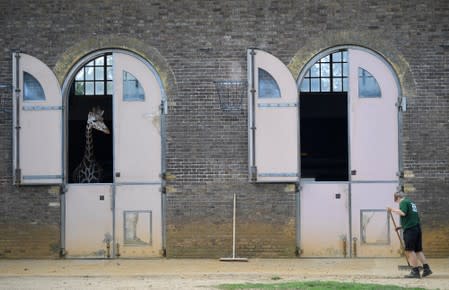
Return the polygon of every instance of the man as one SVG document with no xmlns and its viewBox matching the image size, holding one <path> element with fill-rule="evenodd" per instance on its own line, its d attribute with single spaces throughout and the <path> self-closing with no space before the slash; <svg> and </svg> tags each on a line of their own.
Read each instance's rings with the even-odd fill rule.
<svg viewBox="0 0 449 290">
<path fill-rule="evenodd" d="M 432 272 L 425 258 L 422 247 L 422 234 L 420 226 L 420 221 L 416 204 L 406 197 L 403 192 L 398 192 L 394 194 L 394 201 L 399 204 L 399 208 L 394 208 L 388 207 L 387 210 L 397 214 L 400 216 L 400 221 L 403 232 L 403 236 L 405 244 L 405 253 L 411 266 L 413 267 L 410 274 L 405 276 L 405 278 L 421 278 L 418 265 L 418 260 L 423 264 L 423 270 L 422 277 L 429 276 Z"/>
</svg>

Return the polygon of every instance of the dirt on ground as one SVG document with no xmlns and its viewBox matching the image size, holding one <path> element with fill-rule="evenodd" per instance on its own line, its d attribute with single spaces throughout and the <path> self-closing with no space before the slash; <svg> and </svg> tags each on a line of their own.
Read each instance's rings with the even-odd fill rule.
<svg viewBox="0 0 449 290">
<path fill-rule="evenodd" d="M 430 259 L 429 263 L 434 273 L 428 277 L 420 279 L 406 279 L 402 277 L 409 272 L 399 270 L 397 266 L 406 264 L 404 259 L 392 259 L 251 259 L 247 262 L 222 262 L 218 260 L 204 259 L 172 259 L 126 260 L 122 259 L 106 260 L 0 260 L 0 289 L 216 289 L 217 285 L 233 283 L 279 283 L 291 281 L 333 281 L 367 283 L 394 285 L 409 287 L 420 287 L 428 289 L 449 289 L 449 258 L 443 259 Z"/>
</svg>

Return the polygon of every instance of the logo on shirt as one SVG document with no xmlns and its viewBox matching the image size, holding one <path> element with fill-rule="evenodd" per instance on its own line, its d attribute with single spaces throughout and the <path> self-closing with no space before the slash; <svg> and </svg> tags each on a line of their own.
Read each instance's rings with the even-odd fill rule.
<svg viewBox="0 0 449 290">
<path fill-rule="evenodd" d="M 411 203 L 412 211 L 414 212 L 418 212 L 417 208 L 415 203 Z"/>
</svg>

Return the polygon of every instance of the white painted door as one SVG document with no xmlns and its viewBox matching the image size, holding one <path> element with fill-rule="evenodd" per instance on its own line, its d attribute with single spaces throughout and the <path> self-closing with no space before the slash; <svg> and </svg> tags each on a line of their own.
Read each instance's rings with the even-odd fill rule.
<svg viewBox="0 0 449 290">
<path fill-rule="evenodd" d="M 249 175 L 252 182 L 296 182 L 298 178 L 298 128 L 299 124 L 298 101 L 298 95 L 296 83 L 289 70 L 279 59 L 264 51 L 256 49 L 249 49 L 248 54 L 249 104 Z"/>
<path fill-rule="evenodd" d="M 342 257 L 349 256 L 349 219 L 348 212 L 349 208 L 348 183 L 330 183 L 302 182 L 300 193 L 300 239 L 301 257 Z"/>
<path fill-rule="evenodd" d="M 161 184 L 161 146 L 160 121 L 161 87 L 155 72 L 137 57 L 119 52 L 113 54 L 113 112 L 114 182 L 110 184 L 68 184 L 65 196 L 65 249 L 68 257 L 100 258 L 117 257 L 147 257 L 160 256 L 162 248 L 162 219 Z"/>
<path fill-rule="evenodd" d="M 349 49 L 349 70 L 350 130 L 350 144 L 352 181 L 388 181 L 397 180 L 398 166 L 398 110 L 395 104 L 398 100 L 398 88 L 391 70 L 380 58 L 366 51 L 357 49 Z"/>
<path fill-rule="evenodd" d="M 350 119 L 350 157 L 351 179 L 351 203 L 352 235 L 355 241 L 357 252 L 352 254 L 361 257 L 398 256 L 399 242 L 387 216 L 386 206 L 393 205 L 393 195 L 399 183 L 398 178 L 399 165 L 398 134 L 398 110 L 395 104 L 398 100 L 399 90 L 395 78 L 391 69 L 380 57 L 362 49 L 349 49 Z"/>
<path fill-rule="evenodd" d="M 123 257 L 141 257 L 160 256 L 162 248 L 161 176 L 161 151 L 160 116 L 161 93 L 160 86 L 154 73 L 145 63 L 130 55 L 122 53 L 114 53 L 114 126 L 115 132 L 114 136 L 115 196 L 115 225 L 116 255 Z"/>
<path fill-rule="evenodd" d="M 111 184 L 68 184 L 65 196 L 65 230 L 65 247 L 67 257 L 90 258 L 106 258 L 113 257 L 113 235 L 112 218 L 113 197 Z"/>
<path fill-rule="evenodd" d="M 61 184 L 63 179 L 62 166 L 62 97 L 59 83 L 51 69 L 40 60 L 30 55 L 22 53 L 13 53 L 13 89 L 14 94 L 13 103 L 13 121 L 14 125 L 13 138 L 13 170 L 15 184 Z"/>
</svg>

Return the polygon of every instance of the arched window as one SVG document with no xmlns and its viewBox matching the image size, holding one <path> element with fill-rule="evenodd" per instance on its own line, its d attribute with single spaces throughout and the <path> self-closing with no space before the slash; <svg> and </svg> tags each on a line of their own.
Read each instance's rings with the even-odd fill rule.
<svg viewBox="0 0 449 290">
<path fill-rule="evenodd" d="M 75 86 L 75 95 L 112 95 L 113 86 L 112 85 L 113 78 L 112 63 L 112 54 L 105 54 L 91 61 L 81 68 L 76 75 L 74 84 Z"/>
<path fill-rule="evenodd" d="M 24 86 L 23 91 L 24 91 L 23 96 L 24 101 L 44 101 L 45 99 L 45 94 L 43 89 L 39 81 L 30 74 L 26 72 L 23 73 Z"/>
<path fill-rule="evenodd" d="M 281 98 L 281 95 L 279 87 L 276 81 L 271 74 L 266 71 L 263 69 L 259 68 L 258 70 L 259 84 L 259 98 Z"/>
<path fill-rule="evenodd" d="M 313 65 L 306 73 L 300 86 L 300 92 L 348 92 L 348 54 L 347 50 L 342 50 L 330 54 L 322 58 Z"/>
<path fill-rule="evenodd" d="M 364 69 L 359 67 L 358 70 L 358 89 L 359 93 L 358 93 L 360 98 L 376 98 L 381 97 L 381 90 L 377 81 L 368 71 Z"/>
</svg>

